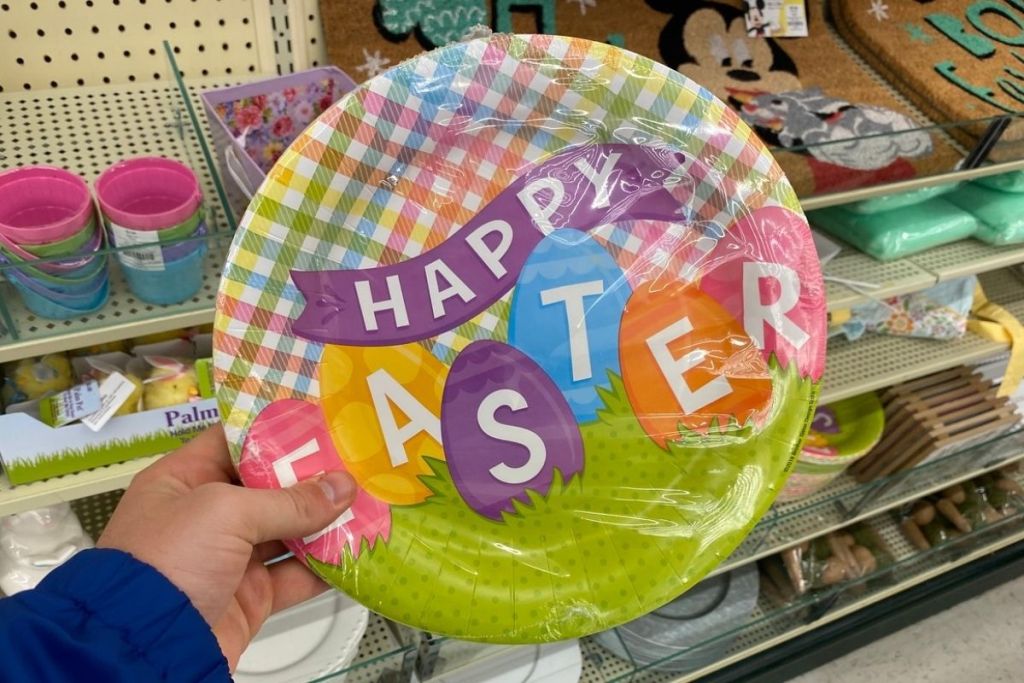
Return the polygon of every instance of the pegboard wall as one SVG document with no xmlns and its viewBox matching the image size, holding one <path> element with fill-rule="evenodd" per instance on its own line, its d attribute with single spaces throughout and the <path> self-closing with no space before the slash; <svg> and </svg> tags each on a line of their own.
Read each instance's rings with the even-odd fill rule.
<svg viewBox="0 0 1024 683">
<path fill-rule="evenodd" d="M 0 92 L 166 80 L 172 75 L 160 43 L 166 39 L 172 46 L 183 77 L 225 76 L 240 81 L 262 74 L 285 73 L 323 63 L 323 38 L 317 0 L 0 0 Z"/>
</svg>

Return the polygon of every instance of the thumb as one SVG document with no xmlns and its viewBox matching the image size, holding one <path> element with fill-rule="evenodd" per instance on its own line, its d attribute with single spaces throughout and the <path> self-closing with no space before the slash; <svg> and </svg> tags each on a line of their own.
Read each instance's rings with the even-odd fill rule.
<svg viewBox="0 0 1024 683">
<path fill-rule="evenodd" d="M 304 537 L 316 533 L 333 523 L 354 501 L 357 491 L 356 483 L 349 474 L 341 471 L 332 471 L 320 478 L 303 481 L 284 489 L 238 489 L 239 498 L 236 509 L 242 512 L 248 524 L 248 542 L 254 545 L 269 541 Z"/>
</svg>

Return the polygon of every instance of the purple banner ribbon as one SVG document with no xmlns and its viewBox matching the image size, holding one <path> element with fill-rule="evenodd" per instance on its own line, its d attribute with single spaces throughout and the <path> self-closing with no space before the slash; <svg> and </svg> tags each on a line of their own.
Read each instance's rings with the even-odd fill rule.
<svg viewBox="0 0 1024 683">
<path fill-rule="evenodd" d="M 602 144 L 575 148 L 557 155 L 519 177 L 454 234 L 436 248 L 401 263 L 369 269 L 291 272 L 292 279 L 306 299 L 306 306 L 292 326 L 295 335 L 319 342 L 366 346 L 394 345 L 432 337 L 461 325 L 487 309 L 513 287 L 529 254 L 545 235 L 560 227 L 588 231 L 596 227 L 626 220 L 686 221 L 686 208 L 668 189 L 681 182 L 682 153 L 668 149 L 626 144 Z"/>
</svg>

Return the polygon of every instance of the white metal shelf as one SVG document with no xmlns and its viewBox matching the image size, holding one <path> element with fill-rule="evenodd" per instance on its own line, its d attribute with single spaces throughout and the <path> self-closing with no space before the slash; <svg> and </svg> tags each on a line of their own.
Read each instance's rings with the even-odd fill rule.
<svg viewBox="0 0 1024 683">
<path fill-rule="evenodd" d="M 923 290 L 943 281 L 973 274 L 982 274 L 1006 267 L 1024 263 L 1024 244 L 1001 246 L 994 246 L 972 239 L 968 239 L 942 246 L 897 261 L 881 262 L 847 245 L 824 269 L 824 275 L 877 285 L 877 288 L 867 289 L 855 288 L 833 281 L 826 281 L 828 310 L 848 308 L 872 298 L 882 299 Z"/>
<path fill-rule="evenodd" d="M 61 502 L 67 502 L 94 496 L 127 487 L 138 472 L 157 460 L 161 456 L 152 456 L 23 485 L 12 487 L 4 474 L 0 473 L 0 517 Z"/>
<path fill-rule="evenodd" d="M 211 322 L 220 273 L 228 246 L 230 222 L 218 202 L 217 179 L 205 162 L 200 141 L 189 122 L 177 87 L 165 82 L 64 90 L 0 93 L 0 110 L 10 113 L 0 118 L 0 156 L 5 166 L 48 164 L 69 168 L 91 182 L 108 166 L 128 156 L 158 155 L 181 159 L 195 171 L 206 197 L 207 227 L 218 236 L 209 239 L 211 249 L 204 263 L 204 283 L 196 297 L 173 306 L 154 306 L 137 301 L 115 269 L 109 303 L 96 313 L 69 320 L 41 320 L 25 309 L 19 297 L 6 285 L 0 286 L 0 298 L 9 310 L 16 333 L 3 329 L 5 322 L 0 315 L 0 362 Z M 200 79 L 189 83 L 190 96 L 205 128 L 197 93 L 203 89 L 229 84 L 222 79 Z"/>
<path fill-rule="evenodd" d="M 852 343 L 838 337 L 829 341 L 823 385 L 820 399 L 822 403 L 829 403 L 960 365 L 985 360 L 1005 350 L 1007 345 L 987 340 L 969 332 L 959 339 L 944 341 L 896 336 L 868 335 Z"/>
<path fill-rule="evenodd" d="M 971 180 L 981 177 L 1014 171 L 1024 170 L 1024 159 L 992 164 L 969 170 L 953 171 L 875 186 L 809 197 L 801 198 L 801 204 L 805 211 L 845 204 L 857 201 L 916 190 L 932 186 Z"/>
</svg>

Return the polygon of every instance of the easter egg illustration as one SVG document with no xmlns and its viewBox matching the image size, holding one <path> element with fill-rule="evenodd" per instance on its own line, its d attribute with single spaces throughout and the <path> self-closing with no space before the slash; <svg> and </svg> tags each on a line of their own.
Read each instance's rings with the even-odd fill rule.
<svg viewBox="0 0 1024 683">
<path fill-rule="evenodd" d="M 346 469 L 330 438 L 319 407 L 307 402 L 291 399 L 284 399 L 270 404 L 260 412 L 249 431 L 238 467 L 241 480 L 245 485 L 260 488 L 286 487 L 328 472 Z M 338 562 L 347 550 L 353 557 L 358 555 L 363 547 L 372 547 L 381 538 L 386 539 L 390 532 L 391 517 L 388 506 L 360 489 L 352 506 L 327 528 L 304 538 L 286 541 L 286 545 L 302 560 L 309 556 L 323 562 Z"/>
<path fill-rule="evenodd" d="M 534 643 L 583 637 L 634 619 L 672 601 L 729 557 L 771 505 L 797 459 L 818 395 L 825 348 L 823 286 L 810 234 L 791 186 L 761 140 L 721 101 L 671 68 L 614 46 L 560 36 L 502 34 L 448 45 L 391 67 L 345 94 L 299 135 L 268 174 L 237 228 L 218 293 L 213 350 L 218 401 L 232 458 L 247 485 L 274 489 L 336 467 L 349 471 L 374 507 L 368 514 L 360 504 L 328 544 L 300 539 L 289 543 L 318 577 L 388 619 L 443 636 L 490 643 Z"/>
<path fill-rule="evenodd" d="M 695 286 L 678 283 L 667 287 L 642 285 L 634 291 L 623 316 L 620 337 L 624 382 L 629 399 L 641 424 L 649 436 L 661 446 L 682 435 L 680 428 L 704 433 L 715 421 L 721 427 L 735 421 L 741 426 L 764 417 L 771 405 L 772 384 L 767 365 L 753 341 L 728 311 Z"/>
<path fill-rule="evenodd" d="M 824 320 L 825 298 L 822 282 L 802 277 L 801 273 L 818 269 L 817 253 L 808 247 L 802 217 L 792 211 L 779 207 L 764 207 L 740 218 L 721 237 L 712 251 L 703 258 L 700 288 L 709 294 L 737 319 L 761 350 L 766 360 L 774 353 L 783 363 L 793 362 L 813 377 L 819 378 L 824 371 L 824 356 L 818 352 L 819 341 L 826 333 Z"/>
<path fill-rule="evenodd" d="M 431 472 L 424 458 L 445 459 L 441 444 L 440 415 L 441 399 L 447 368 L 416 343 L 396 347 L 370 347 L 364 348 L 329 345 L 324 348 L 320 369 L 321 405 L 331 438 L 347 467 L 362 487 L 380 500 L 397 505 L 409 505 L 423 501 L 431 492 L 418 478 Z"/>
<path fill-rule="evenodd" d="M 608 253 L 587 234 L 578 230 L 560 229 L 544 237 L 529 256 L 516 283 L 509 321 L 509 343 L 534 360 L 554 381 L 565 397 L 579 423 L 597 420 L 597 409 L 602 406 L 596 387 L 610 387 L 609 372 L 619 374 L 618 331 L 623 309 L 631 291 L 622 271 Z"/>
<path fill-rule="evenodd" d="M 529 504 L 528 489 L 545 496 L 557 471 L 563 483 L 583 469 L 583 444 L 572 413 L 556 386 L 538 365 L 513 347 L 494 341 L 477 341 L 463 349 L 453 363 L 443 395 L 441 425 L 448 466 L 456 488 L 472 509 L 486 517 L 500 520 L 502 511 L 513 512 L 512 499 Z"/>
</svg>

